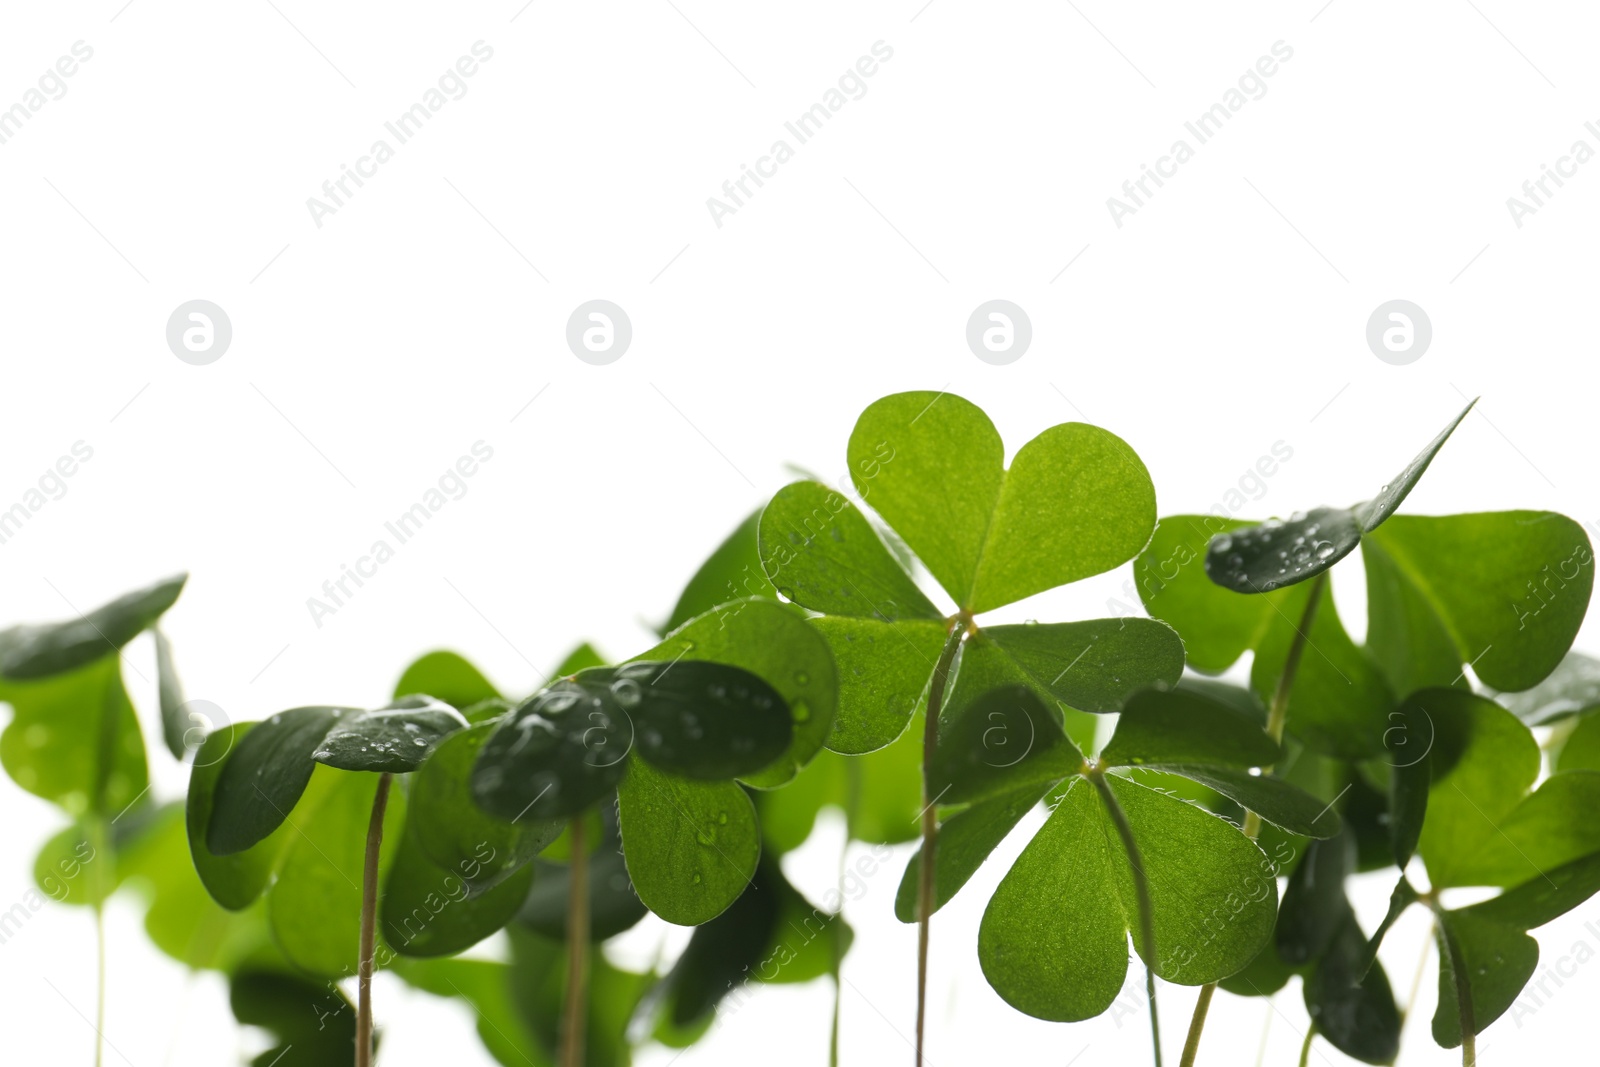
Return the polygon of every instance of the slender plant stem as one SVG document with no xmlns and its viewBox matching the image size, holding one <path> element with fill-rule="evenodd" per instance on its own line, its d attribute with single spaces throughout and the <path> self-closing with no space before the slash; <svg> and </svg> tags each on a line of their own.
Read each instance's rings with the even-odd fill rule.
<svg viewBox="0 0 1600 1067">
<path fill-rule="evenodd" d="M 355 1067 L 370 1067 L 373 1054 L 372 1033 L 371 984 L 375 951 L 375 934 L 379 855 L 383 832 L 383 823 L 393 775 L 385 771 L 379 777 L 367 834 L 363 875 L 358 968 L 358 1004 Z"/>
<path fill-rule="evenodd" d="M 1147 878 L 1143 866 L 1142 857 L 1125 814 L 1101 771 L 1097 769 L 1088 775 L 1099 793 L 1117 830 L 1128 856 L 1137 898 L 1141 936 L 1146 961 L 1154 961 L 1157 957 L 1152 906 Z M 1147 992 L 1155 1067 L 1161 1067 L 1162 1058 L 1153 969 L 1153 962 L 1146 962 Z"/>
<path fill-rule="evenodd" d="M 1327 580 L 1328 571 L 1323 571 L 1310 581 L 1308 599 L 1297 625 L 1269 706 L 1266 730 L 1273 740 L 1281 742 L 1284 733 L 1290 693 Z M 1215 988 L 1214 983 L 1202 987 L 1191 1022 L 1180 1067 L 1193 1067 L 1206 1017 Z M 1255 811 L 1246 811 L 1242 831 L 1254 841 L 1260 833 L 1261 821 Z M 1270 774 L 1271 768 L 1263 768 L 1263 774 Z"/>
<path fill-rule="evenodd" d="M 97 968 L 96 1018 L 95 1027 L 96 1035 L 94 1067 L 101 1067 L 103 1060 L 104 1033 L 105 1025 L 107 960 L 105 928 L 104 899 L 106 892 L 105 877 L 106 865 L 111 860 L 108 854 L 107 825 L 103 819 L 97 816 L 91 820 L 89 828 L 94 855 L 90 862 L 96 863 L 93 877 L 95 885 L 93 910 L 96 935 Z"/>
<path fill-rule="evenodd" d="M 830 925 L 830 932 L 835 942 L 830 971 L 834 984 L 834 997 L 829 1046 L 829 1067 L 839 1067 L 839 1042 L 842 1005 L 842 954 L 839 950 L 839 929 L 837 925 Z M 837 881 L 840 902 L 839 909 L 832 917 L 836 920 L 842 918 L 843 902 L 846 898 L 845 887 L 846 864 L 851 837 L 847 820 L 846 830 L 840 851 Z M 855 810 L 860 790 L 860 770 L 855 760 L 847 763 L 849 812 Z"/>
<path fill-rule="evenodd" d="M 923 1067 L 926 1002 L 926 987 L 930 922 L 935 896 L 935 851 L 937 835 L 937 796 L 932 795 L 930 786 L 932 765 L 938 742 L 939 724 L 944 695 L 953 662 L 971 619 L 963 612 L 952 620 L 948 636 L 933 672 L 926 711 L 923 747 L 923 779 L 921 825 L 922 846 L 920 855 L 918 889 L 918 958 L 916 1036 L 915 1047 L 917 1067 Z"/>
<path fill-rule="evenodd" d="M 568 913 L 567 918 L 568 958 L 568 979 L 564 1009 L 561 1064 L 565 1067 L 582 1067 L 584 1060 L 584 1043 L 587 1020 L 587 971 L 590 925 L 588 878 L 588 858 L 583 817 L 581 813 L 570 822 L 570 851 Z"/>
<path fill-rule="evenodd" d="M 1300 1067 L 1308 1067 L 1309 1061 L 1309 1057 L 1316 1031 L 1315 1025 L 1308 1026 L 1302 1046 L 1298 1063 Z"/>
<path fill-rule="evenodd" d="M 1448 962 L 1456 990 L 1460 1032 L 1462 1037 L 1462 1067 L 1476 1067 L 1476 1026 L 1466 963 L 1454 936 L 1443 920 L 1444 912 L 1436 897 L 1430 893 L 1421 898 L 1435 915 L 1435 935 L 1440 945 L 1441 968 Z"/>
</svg>

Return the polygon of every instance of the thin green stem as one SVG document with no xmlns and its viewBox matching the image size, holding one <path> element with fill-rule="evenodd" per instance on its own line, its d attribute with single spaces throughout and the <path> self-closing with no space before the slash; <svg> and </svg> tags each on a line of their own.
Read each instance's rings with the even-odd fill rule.
<svg viewBox="0 0 1600 1067">
<path fill-rule="evenodd" d="M 1316 1032 L 1315 1024 L 1308 1026 L 1302 1046 L 1298 1063 L 1300 1067 L 1308 1067 L 1309 1061 L 1309 1057 Z"/>
<path fill-rule="evenodd" d="M 1317 610 L 1329 572 L 1323 571 L 1310 581 L 1308 599 L 1297 625 L 1269 706 L 1266 730 L 1273 740 L 1281 742 L 1285 729 L 1290 694 Z M 1215 988 L 1214 983 L 1203 987 L 1194 1012 L 1180 1067 L 1193 1067 L 1208 1010 Z M 1253 811 L 1246 811 L 1242 832 L 1253 841 L 1258 837 L 1261 825 L 1260 817 Z M 1272 768 L 1262 768 L 1262 774 L 1269 774 Z"/>
<path fill-rule="evenodd" d="M 1462 1067 L 1476 1067 L 1476 1026 L 1467 967 L 1459 945 L 1451 931 L 1444 921 L 1444 911 L 1434 893 L 1430 891 L 1421 898 L 1435 916 L 1435 935 L 1440 947 L 1442 968 L 1447 960 L 1456 990 L 1460 1032 L 1462 1037 Z"/>
<path fill-rule="evenodd" d="M 830 933 L 834 940 L 834 950 L 831 963 L 830 973 L 835 985 L 829 1044 L 829 1067 L 839 1067 L 839 1043 L 842 1002 L 842 953 L 840 949 L 839 928 L 837 923 L 830 923 Z M 835 921 L 842 918 L 843 902 L 846 898 L 846 864 L 851 837 L 848 824 L 840 850 L 837 883 L 840 901 L 839 910 L 832 916 Z M 859 796 L 860 784 L 859 778 L 860 770 L 855 760 L 846 764 L 847 769 L 850 811 L 854 811 Z"/>
<path fill-rule="evenodd" d="M 104 1033 L 105 1027 L 107 961 L 104 904 L 107 888 L 105 881 L 106 866 L 109 862 L 107 834 L 107 823 L 97 815 L 88 823 L 94 857 L 89 861 L 95 864 L 93 876 L 95 885 L 93 909 L 96 937 L 97 972 L 96 1013 L 95 1029 L 96 1035 L 94 1067 L 101 1067 L 103 1060 Z"/>
<path fill-rule="evenodd" d="M 564 1009 L 561 1064 L 565 1067 L 582 1067 L 584 1060 L 584 1044 L 587 1016 L 587 972 L 590 925 L 588 878 L 588 857 L 585 837 L 584 818 L 581 814 L 570 822 L 570 858 L 567 926 L 568 948 L 568 979 Z"/>
<path fill-rule="evenodd" d="M 358 971 L 358 1004 L 355 1067 L 370 1067 L 373 1054 L 373 1027 L 371 1003 L 371 984 L 375 951 L 375 934 L 379 857 L 383 831 L 383 823 L 393 775 L 385 771 L 379 777 L 367 834 L 363 874 Z"/>
<path fill-rule="evenodd" d="M 920 856 L 918 886 L 918 958 L 916 1036 L 915 1047 L 917 1067 L 923 1067 L 926 1005 L 926 988 L 930 922 L 935 896 L 935 868 L 934 861 L 938 824 L 936 807 L 938 798 L 932 794 L 930 785 L 933 759 L 937 748 L 941 709 L 951 667 L 971 620 L 964 612 L 951 620 L 949 633 L 933 672 L 926 711 L 923 747 L 923 778 L 921 824 L 922 846 Z"/>
<path fill-rule="evenodd" d="M 1157 954 L 1151 897 L 1141 854 L 1126 816 L 1105 778 L 1104 773 L 1097 768 L 1087 775 L 1096 788 L 1116 828 L 1128 857 L 1137 898 L 1143 955 L 1146 961 L 1147 994 L 1151 1026 L 1155 1067 L 1161 1067 L 1162 1057 L 1153 968 Z"/>
</svg>

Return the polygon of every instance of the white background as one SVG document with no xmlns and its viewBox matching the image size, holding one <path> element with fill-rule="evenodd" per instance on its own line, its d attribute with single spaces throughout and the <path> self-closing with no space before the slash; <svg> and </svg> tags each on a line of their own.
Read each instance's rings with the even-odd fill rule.
<svg viewBox="0 0 1600 1067">
<path fill-rule="evenodd" d="M 1294 452 L 1246 516 L 1366 498 L 1473 396 L 1485 397 L 1407 504 L 1420 513 L 1541 506 L 1599 519 L 1592 460 L 1594 242 L 1600 163 L 1585 167 L 1519 229 L 1505 203 L 1600 118 L 1592 9 L 1486 0 L 1200 5 L 897 3 L 726 4 L 702 0 L 311 5 L 301 0 L 97 0 L 79 5 L 6 5 L 0 39 L 0 107 L 10 106 L 80 39 L 94 55 L 0 151 L 5 418 L 0 423 L 0 509 L 12 505 L 79 439 L 94 456 L 0 553 L 0 618 L 56 619 L 174 570 L 194 575 L 167 624 L 189 692 L 245 720 L 304 702 L 377 703 L 413 656 L 441 645 L 467 653 L 507 691 L 523 692 L 580 637 L 617 656 L 641 648 L 704 553 L 803 465 L 837 479 L 853 418 L 874 397 L 910 388 L 951 389 L 987 408 L 1013 450 L 1046 425 L 1085 418 L 1125 436 L 1152 470 L 1163 513 L 1210 509 L 1277 440 Z M 1059 1027 L 1021 1017 L 985 987 L 974 953 L 980 907 L 1030 831 L 1025 826 L 934 925 L 929 1060 L 946 1067 L 996 1054 L 1024 1064 L 1131 1064 L 1149 1055 L 1143 1016 Z M 144 942 L 134 899 L 112 907 L 108 1062 L 144 1066 L 229 1063 L 240 1046 L 219 980 L 191 980 Z M 50 905 L 0 949 L 6 1062 L 89 1062 L 94 943 L 87 913 Z M 915 932 L 890 917 L 897 865 L 848 910 L 860 937 L 846 967 L 845 1063 L 910 1060 Z M 682 1064 L 824 1063 L 829 988 L 765 989 Z M 429 526 L 319 629 L 305 604 L 480 439 L 495 455 Z M 387 1064 L 485 1063 L 468 1012 L 379 979 Z M 1105 205 L 1281 39 L 1294 55 L 1147 205 L 1116 227 Z M 720 229 L 705 205 L 881 39 L 894 57 Z M 480 39 L 494 57 L 320 229 L 305 206 Z M 1483 1063 L 1573 1061 L 1600 979 L 1583 967 L 1534 1019 L 1504 1019 L 1483 1037 Z M 36 846 L 62 817 L 6 780 L 0 783 L 0 906 L 23 896 Z M 1380 363 L 1363 339 L 1368 314 L 1392 298 L 1415 300 L 1433 320 L 1433 346 L 1409 367 Z M 627 309 L 635 339 L 618 363 L 586 366 L 564 344 L 566 317 L 597 296 Z M 1034 343 L 1009 367 L 980 363 L 963 339 L 968 314 L 996 296 L 1028 310 Z M 227 309 L 233 346 L 212 366 L 182 364 L 164 343 L 168 314 L 195 297 Z M 1221 995 L 1200 1062 L 1252 1063 L 1268 1008 Z M 1127 568 L 996 615 L 1061 619 L 1103 615 Z M 1274 1000 L 1265 1063 L 1292 1063 L 1306 1021 L 1295 984 Z M 1435 964 L 1430 960 L 1402 1055 L 1408 1064 L 1455 1062 L 1428 1038 Z M 1415 915 L 1390 936 L 1384 958 L 1404 1002 L 1426 929 Z M 815 895 L 831 881 L 839 831 L 833 823 L 789 867 Z M 1593 902 L 1538 934 L 1548 962 L 1568 953 L 1600 911 Z M 1194 991 L 1162 987 L 1168 1056 L 1176 1060 Z M 626 939 L 634 960 L 683 939 L 653 920 Z M 1335 587 L 1353 629 L 1362 629 L 1358 565 L 1348 563 Z M 150 736 L 157 793 L 179 796 L 185 776 Z M 1376 875 L 1356 902 L 1370 929 L 1390 876 Z M 1312 1063 L 1343 1060 L 1320 1042 Z"/>
</svg>

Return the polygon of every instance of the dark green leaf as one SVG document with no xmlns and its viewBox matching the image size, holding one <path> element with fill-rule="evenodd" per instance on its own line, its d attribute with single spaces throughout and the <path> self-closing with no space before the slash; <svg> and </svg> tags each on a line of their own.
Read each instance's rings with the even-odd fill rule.
<svg viewBox="0 0 1600 1067">
<path fill-rule="evenodd" d="M 356 1009 L 334 985 L 279 971 L 253 967 L 240 970 L 231 977 L 229 992 L 233 1014 L 241 1024 L 263 1028 L 272 1034 L 275 1044 L 249 1061 L 255 1067 L 271 1067 L 293 1051 L 292 1067 L 346 1067 L 351 1061 L 356 1038 Z"/>
<path fill-rule="evenodd" d="M 1260 593 L 1301 582 L 1329 569 L 1361 544 L 1363 534 L 1373 531 L 1394 513 L 1471 406 L 1467 408 L 1370 501 L 1347 508 L 1322 507 L 1293 516 L 1288 522 L 1271 518 L 1260 525 L 1218 534 L 1208 546 L 1205 567 L 1213 582 L 1238 593 Z"/>
<path fill-rule="evenodd" d="M 1158 764 L 1217 765 L 1245 768 L 1269 766 L 1281 760 L 1284 751 L 1259 725 L 1240 715 L 1235 709 L 1185 689 L 1151 689 L 1142 690 L 1130 698 L 1118 720 L 1114 734 L 1101 753 L 1101 761 L 1109 766 Z"/>
<path fill-rule="evenodd" d="M 1363 972 L 1365 940 L 1351 907 L 1340 895 L 1341 921 L 1326 950 L 1304 983 L 1304 1001 L 1317 1033 L 1347 1055 L 1368 1064 L 1390 1064 L 1398 1054 L 1403 1022 L 1385 973 L 1380 965 Z"/>
<path fill-rule="evenodd" d="M 18 626 L 0 633 L 0 675 L 12 679 L 35 679 L 71 671 L 117 651 L 154 623 L 176 601 L 188 577 L 184 573 L 127 594 L 74 619 L 58 623 Z"/>
<path fill-rule="evenodd" d="M 1461 910 L 1474 915 L 1523 930 L 1533 929 L 1552 921 L 1588 899 L 1600 890 L 1600 851 L 1550 869 L 1488 900 Z"/>
<path fill-rule="evenodd" d="M 389 945 L 402 956 L 449 956 L 467 949 L 505 926 L 517 913 L 534 879 L 534 869 L 526 863 L 490 887 L 474 890 L 459 871 L 435 863 L 422 848 L 411 824 L 403 834 L 383 884 L 380 912 L 382 934 Z"/>
<path fill-rule="evenodd" d="M 396 684 L 393 696 L 396 700 L 410 695 L 425 694 L 462 711 L 485 700 L 500 698 L 501 694 L 474 665 L 458 654 L 447 650 L 439 650 L 423 655 L 408 666 Z"/>
<path fill-rule="evenodd" d="M 215 805 L 215 791 L 228 757 L 247 735 L 262 723 L 224 724 L 209 735 L 197 751 L 190 777 L 185 813 L 186 831 L 193 864 L 208 892 L 224 908 L 237 911 L 251 904 L 266 887 L 286 839 L 285 826 L 268 833 L 251 847 L 225 855 L 215 854 L 206 843 Z"/>
<path fill-rule="evenodd" d="M 784 597 L 814 611 L 890 622 L 911 618 L 939 620 L 942 616 L 891 554 L 865 517 L 842 495 L 817 482 L 801 481 L 782 488 L 762 512 L 758 534 L 763 570 Z"/>
<path fill-rule="evenodd" d="M 211 816 L 205 832 L 206 848 L 217 857 L 241 852 L 263 840 L 284 822 L 305 790 L 315 766 L 312 755 L 321 744 L 332 726 L 344 715 L 356 709 L 310 706 L 277 713 L 237 739 L 215 779 Z"/>
<path fill-rule="evenodd" d="M 627 870 L 640 900 L 663 920 L 680 925 L 700 925 L 721 913 L 742 893 L 752 878 L 761 847 L 753 804 L 743 789 L 733 782 L 699 782 L 667 775 L 640 761 L 635 761 L 618 789 L 619 828 L 624 841 Z"/>
<path fill-rule="evenodd" d="M 1174 629 L 1156 620 L 1130 617 L 1055 624 L 1030 624 L 985 627 L 983 632 L 1029 674 L 1036 684 L 1075 710 L 1097 713 L 1117 712 L 1135 691 L 1150 685 L 1173 686 L 1181 677 L 1184 659 L 1183 645 Z"/>
<path fill-rule="evenodd" d="M 1464 1032 L 1481 1033 L 1510 1007 L 1536 969 L 1539 951 L 1537 943 L 1523 931 L 1464 911 L 1438 912 L 1437 938 L 1440 943 L 1438 1002 L 1431 1026 L 1435 1041 L 1444 1049 L 1461 1046 Z M 1470 1016 L 1463 1021 L 1463 1003 Z"/>
<path fill-rule="evenodd" d="M 1353 842 L 1345 835 L 1327 840 L 1314 840 L 1308 844 L 1284 891 L 1275 930 L 1277 953 L 1288 965 L 1297 966 L 1321 957 L 1346 921 L 1349 910 L 1343 883 L 1352 870 L 1354 859 Z"/>
<path fill-rule="evenodd" d="M 634 662 L 619 668 L 596 668 L 579 674 L 576 682 L 592 692 L 602 692 L 632 720 L 634 748 L 641 757 L 668 773 L 703 780 L 720 780 L 753 773 L 769 764 L 786 750 L 791 738 L 790 711 L 781 695 L 761 677 L 739 667 L 684 658 L 674 662 Z"/>
<path fill-rule="evenodd" d="M 604 803 L 599 807 L 601 834 L 591 853 L 587 874 L 591 939 L 597 942 L 605 940 L 635 925 L 647 912 L 633 890 L 625 865 L 617 828 L 616 804 Z M 518 921 L 548 938 L 565 941 L 570 881 L 568 864 L 551 862 L 542 857 L 534 861 L 535 881 L 518 914 Z"/>
<path fill-rule="evenodd" d="M 1269 592 L 1307 580 L 1327 570 L 1361 544 L 1361 523 L 1352 509 L 1320 507 L 1304 513 L 1296 513 L 1287 521 L 1276 518 L 1216 535 L 1210 540 L 1205 557 L 1205 571 L 1213 583 L 1236 593 L 1253 594 Z"/>
<path fill-rule="evenodd" d="M 1043 796 L 1046 790 L 1041 784 L 1001 794 L 975 804 L 940 822 L 934 856 L 934 912 L 945 905 L 967 882 L 1000 843 Z M 916 923 L 921 857 L 920 847 L 909 859 L 898 887 L 894 913 L 901 922 Z"/>
<path fill-rule="evenodd" d="M 605 681 L 590 685 L 578 679 L 563 679 L 519 705 L 499 721 L 482 746 L 470 777 L 473 798 L 486 812 L 506 822 L 541 822 L 575 816 L 614 791 L 629 766 L 627 757 L 635 741 L 633 722 Z"/>
<path fill-rule="evenodd" d="M 659 632 L 665 635 L 691 619 L 727 602 L 753 597 L 776 598 L 776 590 L 763 571 L 757 533 L 761 512 L 757 511 L 744 520 L 704 562 L 688 582 L 667 621 L 660 627 Z"/>
<path fill-rule="evenodd" d="M 945 731 L 933 753 L 929 781 L 930 792 L 944 804 L 966 803 L 1032 789 L 1035 799 L 1058 780 L 1080 771 L 1085 760 L 1037 695 L 1026 687 L 1014 685 L 991 690 L 974 700 Z"/>
<path fill-rule="evenodd" d="M 438 866 L 460 876 L 474 895 L 498 884 L 526 864 L 563 831 L 561 821 L 508 823 L 486 815 L 471 798 L 470 775 L 480 749 L 494 728 L 487 722 L 447 736 L 416 772 L 413 778 L 409 814 L 411 830 L 423 852 Z"/>
<path fill-rule="evenodd" d="M 1212 764 L 1187 765 L 1156 762 L 1148 765 L 1148 769 L 1170 772 L 1202 784 L 1229 798 L 1267 822 L 1295 834 L 1317 839 L 1330 838 L 1340 831 L 1341 821 L 1333 806 L 1281 779 L 1235 767 Z"/>
<path fill-rule="evenodd" d="M 766 600 L 752 599 L 729 603 L 684 625 L 657 646 L 635 658 L 635 662 L 663 660 L 683 664 L 715 663 L 749 672 L 770 686 L 788 707 L 788 741 L 774 752 L 760 745 L 740 757 L 759 751 L 768 755 L 761 763 L 739 770 L 735 776 L 758 789 L 774 788 L 788 781 L 821 750 L 835 723 L 838 694 L 837 672 L 826 640 L 794 610 Z M 770 722 L 747 724 L 743 730 L 774 744 L 782 724 L 774 713 Z M 666 676 L 669 686 L 678 685 L 676 667 Z M 642 669 L 635 665 L 623 670 Z"/>
<path fill-rule="evenodd" d="M 1435 728 L 1428 707 L 1435 697 L 1434 691 L 1424 690 L 1407 698 L 1389 717 L 1392 724 L 1383 736 L 1390 766 L 1388 827 L 1395 864 L 1403 871 L 1416 849 L 1425 823 L 1432 772 L 1431 750 L 1435 741 Z M 1445 695 L 1446 702 L 1455 699 Z"/>
<path fill-rule="evenodd" d="M 311 756 L 316 761 L 342 770 L 387 773 L 407 773 L 419 767 L 442 738 L 467 726 L 465 718 L 452 707 L 426 696 L 416 695 L 402 698 L 386 708 L 343 715 L 328 731 Z"/>
<path fill-rule="evenodd" d="M 162 631 L 153 629 L 156 647 L 158 697 L 164 740 L 174 759 L 183 760 L 190 746 L 187 735 L 190 725 L 184 706 L 183 692 L 173 659 L 170 643 Z"/>
<path fill-rule="evenodd" d="M 1182 637 L 1190 666 L 1199 671 L 1217 674 L 1232 665 L 1245 651 L 1258 647 L 1269 629 L 1283 615 L 1296 617 L 1304 594 L 1298 590 L 1284 590 L 1253 597 L 1232 595 L 1209 580 L 1202 563 L 1212 536 L 1243 528 L 1249 524 L 1212 515 L 1175 515 L 1161 518 L 1150 544 L 1136 561 L 1134 569 L 1138 596 L 1149 614 L 1171 625 Z"/>
</svg>

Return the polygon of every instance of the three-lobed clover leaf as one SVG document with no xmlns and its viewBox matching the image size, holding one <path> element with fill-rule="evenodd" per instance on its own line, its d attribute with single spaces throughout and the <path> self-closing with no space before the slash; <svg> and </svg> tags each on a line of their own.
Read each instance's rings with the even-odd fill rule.
<svg viewBox="0 0 1600 1067">
<path fill-rule="evenodd" d="M 1047 792 L 1060 796 L 1045 824 L 1007 874 L 986 908 L 979 936 L 979 958 L 988 981 L 1009 1004 L 1036 1017 L 1061 1021 L 1087 1019 L 1106 1009 L 1119 991 L 1127 968 L 1127 936 L 1160 977 L 1186 984 L 1203 984 L 1236 972 L 1250 962 L 1271 934 L 1278 890 L 1263 852 L 1236 827 L 1188 802 L 1137 782 L 1133 774 L 1146 769 L 1190 777 L 1236 798 L 1267 819 L 1298 833 L 1327 838 L 1340 828 L 1337 814 L 1288 783 L 1250 773 L 1283 757 L 1281 747 L 1235 709 L 1191 691 L 1146 689 L 1131 697 L 1098 760 L 1088 762 L 1041 699 L 1029 686 L 1011 686 L 988 691 L 969 703 L 942 735 L 930 783 L 946 805 L 970 805 L 946 822 L 935 857 L 936 897 L 941 904 L 951 898 L 1008 830 Z M 1144 944 L 1132 862 L 1115 826 L 1125 816 L 1149 887 L 1155 946 Z M 904 921 L 915 910 L 914 860 L 902 885 L 896 911 Z"/>
<path fill-rule="evenodd" d="M 1134 557 L 1149 539 L 1155 516 L 1154 492 L 1147 471 L 1126 442 L 1104 430 L 1076 422 L 1052 427 L 1020 448 L 1007 469 L 1001 437 L 981 409 L 950 393 L 912 392 L 885 397 L 866 408 L 851 434 L 848 453 L 855 488 L 891 528 L 883 534 L 841 494 L 815 481 L 796 482 L 779 491 L 763 512 L 756 532 L 763 571 L 786 599 L 824 616 L 813 623 L 828 641 L 840 668 L 840 713 L 828 746 L 853 755 L 884 747 L 900 736 L 916 711 L 954 626 L 981 634 L 993 649 L 1004 680 L 1025 684 L 1080 711 L 1114 712 L 1126 696 L 1147 683 L 1176 681 L 1182 663 L 1182 645 L 1168 628 L 1153 620 L 1133 618 L 1047 626 L 972 627 L 972 616 L 1110 569 Z M 884 539 L 900 537 L 955 603 L 954 615 L 934 605 Z"/>
</svg>

